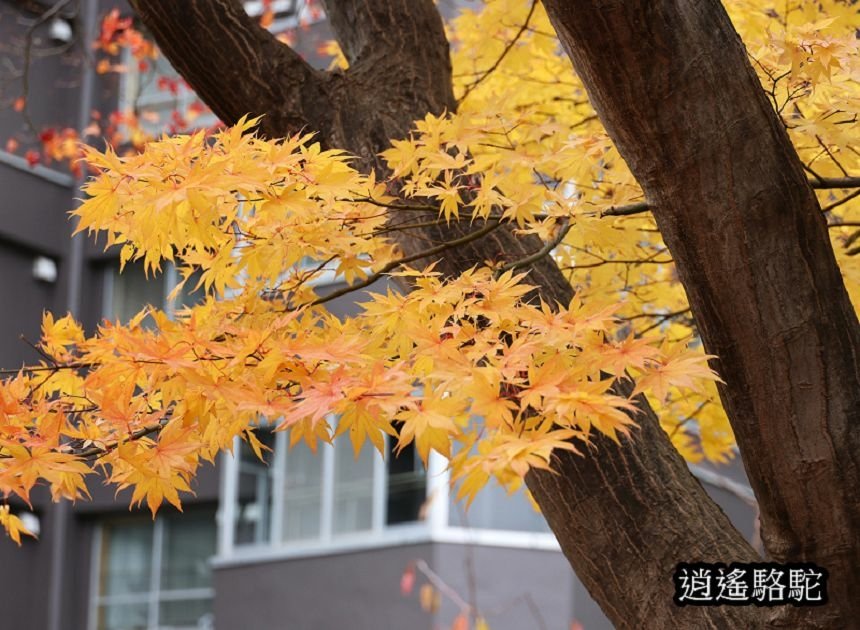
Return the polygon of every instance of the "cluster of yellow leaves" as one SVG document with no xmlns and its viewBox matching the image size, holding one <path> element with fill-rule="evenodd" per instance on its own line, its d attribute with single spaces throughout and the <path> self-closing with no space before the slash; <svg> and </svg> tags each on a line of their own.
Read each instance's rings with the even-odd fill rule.
<svg viewBox="0 0 860 630">
<path fill-rule="evenodd" d="M 40 346 L 46 361 L 2 382 L 0 394 L 0 491 L 26 499 L 37 480 L 50 485 L 55 497 L 75 498 L 87 494 L 83 478 L 96 465 L 120 489 L 131 487 L 133 503 L 145 502 L 154 512 L 164 500 L 177 506 L 200 462 L 231 446 L 236 435 L 253 441 L 252 427 L 265 416 L 290 433 L 290 444 L 303 441 L 311 448 L 347 433 L 357 453 L 367 439 L 383 452 L 386 433 L 402 448 L 412 442 L 426 462 L 431 449 L 451 458 L 454 475 L 464 479 L 460 494 L 471 496 L 491 476 L 512 488 L 532 466 L 548 468 L 553 448 L 576 449 L 570 440 L 588 441 L 592 429 L 613 437 L 631 432 L 632 399 L 613 393 L 612 384 L 630 374 L 660 394 L 673 387 L 701 389 L 715 377 L 705 365 L 706 358 L 683 347 L 630 337 L 613 342 L 614 309 L 576 299 L 569 305 L 534 304 L 523 276 L 480 268 L 446 281 L 431 270 L 399 272 L 412 280 L 414 291 L 371 295 L 358 315 L 341 320 L 327 312 L 314 288 L 314 279 L 327 269 L 352 282 L 397 259 L 398 251 L 386 238 L 380 208 L 361 199 L 385 199 L 383 186 L 351 169 L 342 154 L 321 151 L 301 138 L 265 142 L 249 132 L 249 121 L 208 138 L 198 134 L 151 143 L 141 155 L 121 158 L 111 152 L 87 154 L 100 173 L 85 187 L 89 197 L 77 212 L 83 229 L 107 231 L 109 242 L 123 247 L 123 260 L 141 259 L 151 272 L 168 259 L 206 288 L 207 298 L 172 320 L 160 311 L 144 310 L 126 326 L 105 321 L 89 339 L 71 318 L 45 315 Z"/>
<path fill-rule="evenodd" d="M 860 40 L 857 35 L 860 24 L 860 11 L 855 3 L 838 0 L 773 3 L 754 11 L 755 2 L 735 0 L 728 4 L 734 20 L 740 25 L 763 85 L 774 106 L 780 113 L 799 156 L 806 166 L 811 179 L 855 175 L 860 171 L 860 134 L 857 127 L 860 114 Z M 860 214 L 860 198 L 849 190 L 824 190 L 817 193 L 829 225 L 832 243 L 854 305 L 860 303 L 860 267 L 857 263 L 858 218 Z"/>
<path fill-rule="evenodd" d="M 226 290 L 251 284 L 286 295 L 298 292 L 331 268 L 321 266 L 295 273 L 289 271 L 302 261 L 335 261 L 334 271 L 350 283 L 391 261 L 394 252 L 387 240 L 375 235 L 385 224 L 384 214 L 377 205 L 350 201 L 357 198 L 385 200 L 385 187 L 349 168 L 346 156 L 334 151 L 322 151 L 305 136 L 267 143 L 248 133 L 255 121 L 244 121 L 209 138 L 204 132 L 149 143 L 141 153 L 124 157 L 88 149 L 87 160 L 99 173 L 83 189 L 90 196 L 75 213 L 80 217 L 80 230 L 106 230 L 108 246 L 122 243 L 121 264 L 142 257 L 147 272 L 160 270 L 162 261 L 182 260 L 186 270 L 202 269 L 201 284 L 222 296 Z"/>
<path fill-rule="evenodd" d="M 697 335 L 671 257 L 649 212 L 619 213 L 644 200 L 640 189 L 602 127 L 542 8 L 527 0 L 493 0 L 474 10 L 465 10 L 450 27 L 456 88 L 461 99 L 457 115 L 420 120 L 412 138 L 395 143 L 386 155 L 406 194 L 439 199 L 445 219 L 471 220 L 475 217 L 500 216 L 551 242 L 566 220 L 573 225 L 553 254 L 583 299 L 621 303 L 617 316 L 627 324 L 620 332 L 694 343 Z M 857 35 L 860 17 L 856 4 L 842 0 L 775 2 L 729 0 L 726 5 L 750 52 L 752 62 L 813 179 L 860 173 L 858 134 L 860 59 Z M 662 387 L 652 401 L 667 433 L 688 460 L 724 461 L 734 455 L 734 438 L 714 387 L 694 393 Z M 860 198 L 849 190 L 820 190 L 819 195 L 846 284 L 855 303 L 860 299 L 859 231 Z"/>
</svg>

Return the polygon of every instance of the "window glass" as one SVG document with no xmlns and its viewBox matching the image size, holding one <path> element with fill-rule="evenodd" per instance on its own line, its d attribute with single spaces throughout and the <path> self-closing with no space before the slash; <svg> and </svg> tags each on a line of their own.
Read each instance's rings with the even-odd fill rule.
<svg viewBox="0 0 860 630">
<path fill-rule="evenodd" d="M 389 525 L 415 521 L 419 519 L 421 508 L 426 499 L 426 474 L 423 465 L 414 448 L 414 443 L 407 446 L 398 453 L 395 452 L 393 440 L 389 440 L 387 462 L 387 499 L 386 522 Z"/>
<path fill-rule="evenodd" d="M 123 323 L 130 321 L 145 305 L 151 305 L 157 308 L 164 308 L 166 293 L 164 274 L 152 275 L 146 275 L 142 264 L 130 263 L 125 266 L 121 274 L 118 268 L 111 267 L 108 271 L 109 295 L 105 316 L 113 321 L 118 320 Z"/>
<path fill-rule="evenodd" d="M 194 599 L 190 600 L 184 600 L 162 601 L 159 607 L 159 618 L 161 628 L 183 628 L 206 629 L 214 627 L 212 612 L 213 604 L 212 599 Z"/>
<path fill-rule="evenodd" d="M 123 595 L 148 591 L 150 587 L 151 572 L 153 529 L 152 522 L 138 521 L 116 526 L 105 527 L 103 537 L 102 574 L 101 595 Z"/>
<path fill-rule="evenodd" d="M 351 442 L 345 434 L 336 440 L 334 445 L 335 459 L 333 525 L 333 534 L 369 530 L 372 526 L 374 475 L 374 458 L 378 454 L 367 439 L 356 458 Z"/>
<path fill-rule="evenodd" d="M 127 263 L 121 273 L 117 264 L 111 263 L 104 269 L 106 274 L 104 316 L 112 321 L 128 322 L 147 305 L 164 310 L 170 315 L 187 306 L 192 306 L 202 301 L 206 297 L 203 288 L 195 289 L 200 276 L 198 271 L 192 274 L 172 303 L 168 303 L 167 298 L 182 278 L 181 273 L 169 263 L 164 263 L 163 272 L 155 274 L 145 274 L 142 261 L 135 261 Z M 147 318 L 142 325 L 152 325 L 151 319 Z"/>
<path fill-rule="evenodd" d="M 180 293 L 174 298 L 172 306 L 173 312 L 177 312 L 187 307 L 191 307 L 204 301 L 206 296 L 203 285 L 197 286 L 202 274 L 197 268 L 186 281 Z M 177 283 L 182 282 L 183 276 L 177 268 L 176 270 L 171 270 L 175 277 L 172 282 L 168 283 L 168 296 Z"/>
<path fill-rule="evenodd" d="M 319 453 L 315 455 L 304 443 L 299 443 L 285 455 L 286 464 L 284 489 L 283 540 L 288 541 L 319 538 L 321 534 L 322 480 L 323 449 L 328 447 L 320 446 Z"/>
<path fill-rule="evenodd" d="M 520 491 L 510 495 L 497 484 L 491 481 L 478 493 L 467 511 L 463 503 L 452 499 L 449 512 L 451 525 L 463 527 L 502 530 L 537 532 L 550 532 L 544 517 L 531 506 L 524 492 Z M 456 496 L 456 490 L 450 496 Z"/>
<path fill-rule="evenodd" d="M 235 528 L 234 539 L 237 544 L 259 544 L 269 541 L 269 529 L 273 496 L 273 451 L 263 451 L 264 460 L 260 461 L 247 443 L 242 441 L 239 448 L 239 477 L 237 491 L 237 508 L 235 514 Z M 257 429 L 256 436 L 265 446 L 274 449 L 275 436 L 272 431 Z"/>
<path fill-rule="evenodd" d="M 148 626 L 148 605 L 145 603 L 137 604 L 118 604 L 101 606 L 99 609 L 99 615 L 98 626 L 99 630 L 147 630 Z"/>
<path fill-rule="evenodd" d="M 215 551 L 216 543 L 216 534 L 211 512 L 190 512 L 186 514 L 166 516 L 164 526 L 164 543 L 161 566 L 161 590 L 169 590 L 205 588 L 211 586 L 211 571 L 209 560 Z"/>
<path fill-rule="evenodd" d="M 258 461 L 245 444 L 241 445 L 236 490 L 233 540 L 236 545 L 263 544 L 270 541 L 296 542 L 321 540 L 346 534 L 369 531 L 374 528 L 375 509 L 380 509 L 379 519 L 383 527 L 418 521 L 426 498 L 426 472 L 413 447 L 409 446 L 397 455 L 389 444 L 385 462 L 369 441 L 364 444 L 357 457 L 348 436 L 342 435 L 331 445 L 321 444 L 315 454 L 302 441 L 276 458 L 282 467 L 279 471 Z M 274 434 L 258 433 L 259 438 L 275 450 Z M 280 528 L 272 539 L 267 532 L 273 522 Z M 282 488 L 282 493 L 275 497 L 275 488 Z M 276 461 L 271 454 L 266 461 Z"/>
<path fill-rule="evenodd" d="M 210 558 L 215 554 L 216 532 L 214 509 L 189 508 L 185 514 L 160 514 L 156 520 L 131 518 L 119 520 L 103 525 L 102 530 L 99 582 L 95 595 L 95 627 L 99 630 L 167 630 L 212 628 L 212 596 Z"/>
<path fill-rule="evenodd" d="M 477 494 L 467 510 L 464 502 L 456 500 L 457 488 L 455 487 L 450 494 L 449 513 L 449 522 L 450 526 L 498 530 L 521 531 L 543 533 L 551 532 L 544 517 L 532 507 L 524 491 L 520 491 L 510 494 L 492 479 Z M 480 418 L 474 416 L 473 421 L 482 422 Z"/>
</svg>

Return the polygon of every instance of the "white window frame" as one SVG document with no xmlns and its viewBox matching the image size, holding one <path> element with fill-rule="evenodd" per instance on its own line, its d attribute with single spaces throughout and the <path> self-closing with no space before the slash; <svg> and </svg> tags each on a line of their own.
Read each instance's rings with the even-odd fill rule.
<svg viewBox="0 0 860 630">
<path fill-rule="evenodd" d="M 221 454 L 222 490 L 219 505 L 220 514 L 218 555 L 213 559 L 213 566 L 220 567 L 285 559 L 336 554 L 368 549 L 428 542 L 482 545 L 548 550 L 560 550 L 553 534 L 547 533 L 460 527 L 449 525 L 450 475 L 447 458 L 432 451 L 427 465 L 425 518 L 419 522 L 386 525 L 387 485 L 387 468 L 383 457 L 374 449 L 374 487 L 372 510 L 372 527 L 368 530 L 332 536 L 332 517 L 334 474 L 334 447 L 322 444 L 317 455 L 323 458 L 322 505 L 330 507 L 321 511 L 320 537 L 309 540 L 283 541 L 279 536 L 283 522 L 285 458 L 288 440 L 287 432 L 279 432 L 276 437 L 273 470 L 272 518 L 267 543 L 234 545 L 234 522 L 238 487 L 239 459 L 239 437 L 234 444 L 233 453 Z"/>
<path fill-rule="evenodd" d="M 104 540 L 104 531 L 106 527 L 122 527 L 122 521 L 117 520 L 115 524 L 99 524 L 95 530 L 91 552 L 89 600 L 87 630 L 98 630 L 99 607 L 115 604 L 147 604 L 147 630 L 159 630 L 164 627 L 159 625 L 159 604 L 166 601 L 199 600 L 210 599 L 214 601 L 215 592 L 213 587 L 205 588 L 161 590 L 161 574 L 164 544 L 165 518 L 156 518 L 153 522 L 153 536 L 152 543 L 153 557 L 150 576 L 149 590 L 145 593 L 139 593 L 115 595 L 102 595 L 100 591 L 102 575 L 100 571 Z M 216 519 L 216 534 L 218 526 Z"/>
<path fill-rule="evenodd" d="M 272 500 L 267 541 L 235 545 L 235 523 L 238 494 L 238 481 L 241 468 L 239 453 L 241 438 L 234 439 L 233 454 L 222 453 L 222 478 L 219 523 L 219 556 L 254 555 L 258 552 L 268 553 L 273 549 L 300 551 L 309 548 L 337 547 L 342 541 L 379 540 L 397 539 L 403 532 L 410 540 L 417 534 L 426 534 L 429 530 L 428 520 L 387 525 L 388 473 L 385 460 L 377 450 L 373 450 L 373 488 L 371 502 L 371 528 L 361 531 L 335 534 L 333 524 L 335 492 L 335 450 L 332 445 L 320 444 L 317 455 L 321 460 L 322 473 L 320 495 L 320 534 L 316 538 L 288 541 L 282 540 L 286 493 L 285 492 L 286 460 L 288 456 L 288 434 L 284 431 L 276 433 L 272 469 Z M 447 487 L 440 493 L 437 481 L 432 481 L 430 475 L 435 458 L 431 458 L 431 466 L 428 471 L 425 497 L 436 496 L 428 508 L 438 522 L 447 519 Z"/>
</svg>

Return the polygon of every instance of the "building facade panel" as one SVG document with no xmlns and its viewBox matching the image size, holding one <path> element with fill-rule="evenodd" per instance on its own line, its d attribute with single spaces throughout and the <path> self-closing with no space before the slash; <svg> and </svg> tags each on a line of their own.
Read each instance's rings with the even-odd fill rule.
<svg viewBox="0 0 860 630">
<path fill-rule="evenodd" d="M 477 607 L 493 630 L 519 630 L 527 628 L 558 628 L 567 629 L 576 617 L 572 596 L 576 580 L 564 556 L 557 550 L 525 549 L 464 543 L 466 544 L 437 544 L 434 549 L 434 568 L 466 602 Z M 445 599 L 437 621 L 451 620 L 459 612 L 451 599 Z M 585 624 L 585 628 L 591 629 L 593 625 Z"/>
<path fill-rule="evenodd" d="M 218 630 L 329 630 L 340 628 L 355 630 L 430 630 L 434 627 L 432 615 L 421 609 L 417 596 L 405 597 L 399 590 L 401 575 L 410 562 L 420 558 L 433 565 L 435 548 L 427 543 L 257 563 L 228 565 L 217 567 L 214 574 L 215 596 L 215 617 Z"/>
</svg>

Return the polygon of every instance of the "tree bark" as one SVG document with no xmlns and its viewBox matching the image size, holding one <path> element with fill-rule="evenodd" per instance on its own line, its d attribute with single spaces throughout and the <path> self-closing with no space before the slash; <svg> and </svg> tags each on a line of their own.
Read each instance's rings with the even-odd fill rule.
<svg viewBox="0 0 860 630">
<path fill-rule="evenodd" d="M 290 54 L 273 51 L 263 28 L 236 15 L 238 0 L 189 0 L 181 3 L 153 0 L 133 0 L 135 8 L 171 62 L 223 121 L 231 124 L 246 113 L 266 115 L 263 133 L 270 136 L 287 135 L 302 127 L 319 132 L 323 144 L 352 152 L 361 171 L 388 171 L 378 155 L 394 139 L 406 137 L 416 119 L 455 110 L 447 42 L 439 15 L 431 0 L 329 0 L 325 3 L 333 27 L 351 66 L 346 73 L 311 73 Z M 637 439 L 617 444 L 595 437 L 598 448 L 583 457 L 560 455 L 556 462 L 557 475 L 531 472 L 526 481 L 576 572 L 604 610 L 618 627 L 752 628 L 764 626 L 774 613 L 761 608 L 676 608 L 672 601 L 672 574 L 678 561 L 754 561 L 757 555 L 695 480 L 665 435 L 647 401 L 640 399 Z M 538 251 L 543 244 L 535 238 L 519 238 L 505 225 L 445 256 L 437 269 L 452 276 L 486 260 L 518 260 Z M 573 290 L 555 264 L 546 257 L 533 265 L 529 277 L 548 301 L 570 302 Z M 405 255 L 425 250 L 429 241 L 444 242 L 469 233 L 469 227 L 454 223 L 450 228 L 436 227 L 398 238 Z M 285 61 L 272 65 L 263 56 L 281 56 Z M 310 96 L 293 93 L 305 89 Z"/>
<path fill-rule="evenodd" d="M 719 388 L 761 510 L 763 538 L 768 553 L 778 561 L 812 561 L 830 570 L 830 604 L 824 609 L 790 609 L 787 622 L 794 626 L 847 628 L 860 618 L 860 327 L 834 258 L 823 215 L 781 121 L 768 102 L 728 16 L 718 0 L 545 0 L 547 11 L 584 84 L 603 123 L 644 190 L 676 265 L 707 351 L 718 356 L 713 365 L 727 383 Z"/>
</svg>

